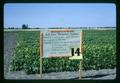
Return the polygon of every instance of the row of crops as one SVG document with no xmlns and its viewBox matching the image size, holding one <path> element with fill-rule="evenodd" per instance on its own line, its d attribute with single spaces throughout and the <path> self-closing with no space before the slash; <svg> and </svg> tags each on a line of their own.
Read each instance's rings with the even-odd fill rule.
<svg viewBox="0 0 120 83">
<path fill-rule="evenodd" d="M 83 70 L 87 70 L 96 69 L 94 70 L 102 69 L 115 68 L 116 66 L 116 30 L 83 30 L 83 66 Z M 17 41 L 17 45 L 13 53 L 12 62 L 11 60 L 10 69 L 12 71 L 25 70 L 27 74 L 39 73 L 40 69 L 39 52 L 39 31 L 19 31 L 17 32 L 16 33 Z M 69 58 L 67 57 L 65 58 L 44 58 L 43 61 L 43 72 L 51 72 L 68 71 L 77 71 L 79 66 L 79 60 L 69 60 Z"/>
</svg>

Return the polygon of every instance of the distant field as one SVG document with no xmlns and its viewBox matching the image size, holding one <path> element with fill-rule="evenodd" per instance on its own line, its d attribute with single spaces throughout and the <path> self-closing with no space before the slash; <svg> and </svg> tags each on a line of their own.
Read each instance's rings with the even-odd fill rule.
<svg viewBox="0 0 120 83">
<path fill-rule="evenodd" d="M 95 69 L 95 70 L 102 69 L 111 69 L 116 67 L 116 30 L 83 30 L 83 57 L 84 55 L 83 62 L 83 68 L 84 70 L 88 70 Z M 13 71 L 20 70 L 25 70 L 28 74 L 35 73 L 39 73 L 39 31 L 16 31 L 17 41 L 17 46 L 13 53 L 12 62 L 11 60 L 10 70 L 15 70 Z M 43 72 L 48 72 L 57 71 L 55 72 L 62 71 L 74 71 L 78 70 L 79 62 L 78 60 L 70 60 L 67 58 L 50 58 L 48 59 L 43 59 Z M 12 33 L 12 30 L 11 32 L 5 31 L 5 34 L 10 33 Z"/>
<path fill-rule="evenodd" d="M 39 29 L 21 29 L 19 28 L 19 29 L 4 29 L 4 31 L 40 31 L 41 29 L 43 29 L 43 28 L 39 28 Z M 82 30 L 116 30 L 116 28 L 88 28 L 88 29 L 86 28 L 86 29 L 82 28 Z M 71 29 L 74 29 L 74 28 L 71 28 Z M 63 29 L 62 27 L 61 29 Z M 54 28 L 54 29 L 56 29 Z M 45 29 L 45 28 L 44 28 Z M 47 29 L 47 28 L 46 28 Z"/>
</svg>

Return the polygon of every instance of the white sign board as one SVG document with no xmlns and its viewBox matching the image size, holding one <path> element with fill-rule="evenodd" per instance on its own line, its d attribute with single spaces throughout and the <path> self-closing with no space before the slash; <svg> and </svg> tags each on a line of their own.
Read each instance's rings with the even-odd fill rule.
<svg viewBox="0 0 120 83">
<path fill-rule="evenodd" d="M 76 55 L 80 56 L 79 50 L 80 46 L 80 32 L 83 30 L 77 29 L 44 29 L 42 30 L 41 30 L 43 34 L 43 58 L 54 57 L 60 57 L 71 56 L 75 56 L 73 55 L 78 56 Z"/>
</svg>

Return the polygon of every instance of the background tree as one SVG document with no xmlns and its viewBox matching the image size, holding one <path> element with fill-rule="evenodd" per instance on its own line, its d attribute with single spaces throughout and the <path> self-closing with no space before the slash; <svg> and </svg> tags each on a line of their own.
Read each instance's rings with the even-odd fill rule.
<svg viewBox="0 0 120 83">
<path fill-rule="evenodd" d="M 22 27 L 22 29 L 28 29 L 28 23 L 27 25 L 23 24 Z"/>
</svg>

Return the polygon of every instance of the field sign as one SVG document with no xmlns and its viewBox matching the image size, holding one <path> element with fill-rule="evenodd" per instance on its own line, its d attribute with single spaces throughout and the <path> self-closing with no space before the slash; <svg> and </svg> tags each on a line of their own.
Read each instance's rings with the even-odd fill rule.
<svg viewBox="0 0 120 83">
<path fill-rule="evenodd" d="M 79 29 L 44 29 L 40 31 L 43 33 L 43 58 L 53 57 L 72 57 L 70 59 L 82 59 L 80 51 L 80 41 L 81 43 L 80 38 L 81 40 L 80 35 L 80 33 L 83 31 Z M 74 57 L 71 56 L 76 56 Z"/>
<path fill-rule="evenodd" d="M 82 77 L 82 58 L 83 60 L 82 51 L 82 30 L 78 29 L 43 29 L 45 30 L 41 30 L 40 35 L 40 76 L 42 80 L 42 58 L 55 57 L 69 57 L 69 59 L 80 59 L 79 74 L 79 79 L 83 78 Z"/>
</svg>

